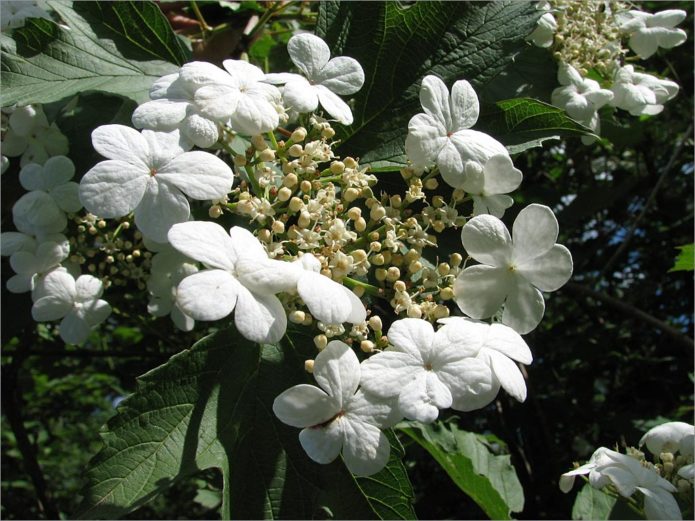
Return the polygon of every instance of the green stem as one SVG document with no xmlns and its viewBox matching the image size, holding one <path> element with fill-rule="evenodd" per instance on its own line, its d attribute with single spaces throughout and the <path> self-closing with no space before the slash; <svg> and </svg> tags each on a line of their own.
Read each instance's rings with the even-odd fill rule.
<svg viewBox="0 0 695 521">
<path fill-rule="evenodd" d="M 192 9 L 197 18 L 200 23 L 204 33 L 209 31 L 211 28 L 207 23 L 204 18 L 195 0 L 191 0 L 190 3 Z"/>
<path fill-rule="evenodd" d="M 364 289 L 367 294 L 378 297 L 385 298 L 382 289 L 372 285 L 346 276 L 343 280 L 344 285 L 351 289 L 356 287 L 360 287 Z"/>
<path fill-rule="evenodd" d="M 260 197 L 264 196 L 263 195 L 263 191 L 257 181 L 252 171 L 250 171 L 248 166 L 245 166 L 244 169 L 247 175 L 249 182 L 251 185 L 255 194 Z"/>
<path fill-rule="evenodd" d="M 274 150 L 279 150 L 279 146 L 273 131 L 271 131 L 267 133 L 273 145 Z"/>
</svg>

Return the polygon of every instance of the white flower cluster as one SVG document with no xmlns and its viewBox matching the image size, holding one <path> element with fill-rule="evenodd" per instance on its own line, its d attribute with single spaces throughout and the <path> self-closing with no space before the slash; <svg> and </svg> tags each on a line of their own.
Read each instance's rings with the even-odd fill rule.
<svg viewBox="0 0 695 521">
<path fill-rule="evenodd" d="M 563 109 L 573 118 L 591 128 L 596 134 L 600 133 L 599 109 L 607 105 L 627 111 L 634 116 L 659 114 L 663 109 L 664 103 L 674 98 L 679 90 L 678 84 L 635 69 L 634 65 L 622 65 L 627 52 L 622 46 L 625 38 L 629 47 L 641 59 L 650 58 L 659 48 L 670 49 L 686 41 L 686 32 L 675 27 L 686 17 L 685 11 L 674 9 L 653 14 L 637 10 L 628 10 L 621 2 L 579 2 L 571 0 L 553 0 L 537 3 L 537 8 L 544 12 L 529 39 L 536 45 L 552 49 L 558 62 L 558 79 L 560 86 L 552 92 L 551 103 Z M 592 72 L 603 79 L 601 84 L 587 76 Z M 582 138 L 585 143 L 593 142 L 592 138 Z"/>
<path fill-rule="evenodd" d="M 68 154 L 68 140 L 60 131 L 55 123 L 49 124 L 41 105 L 30 105 L 28 106 L 2 109 L 2 131 L 3 137 L 1 145 L 2 151 L 2 172 L 4 173 L 9 165 L 8 157 L 21 156 L 20 165 L 25 166 L 30 163 L 44 164 L 49 157 Z"/>
<path fill-rule="evenodd" d="M 569 492 L 577 475 L 588 475 L 589 484 L 596 489 L 612 488 L 623 497 L 629 498 L 639 491 L 644 497 L 644 512 L 647 519 L 664 520 L 682 519 L 682 515 L 674 494 L 682 495 L 684 499 L 692 501 L 694 474 L 693 455 L 695 447 L 695 427 L 684 422 L 670 422 L 655 427 L 647 432 L 640 441 L 640 447 L 645 445 L 658 463 L 654 465 L 645 459 L 643 453 L 635 449 L 628 449 L 627 454 L 623 454 L 604 447 L 597 449 L 586 464 L 562 475 L 560 479 L 560 487 L 563 492 Z"/>
<path fill-rule="evenodd" d="M 279 419 L 288 425 L 301 428 L 300 441 L 307 454 L 317 463 L 330 463 L 341 453 L 349 470 L 358 476 L 371 475 L 381 470 L 388 461 L 390 447 L 383 430 L 406 418 L 429 423 L 437 419 L 440 409 L 451 408 L 462 411 L 469 411 L 483 407 L 493 400 L 501 387 L 521 402 L 526 399 L 526 386 L 522 375 L 515 362 L 532 363 L 531 351 L 521 337 L 507 326 L 451 317 L 435 332 L 431 324 L 425 320 L 408 318 L 394 322 L 388 332 L 390 347 L 360 363 L 351 347 L 340 341 L 331 341 L 318 355 L 313 364 L 313 374 L 320 388 L 302 383 L 286 390 L 275 399 L 273 410 Z"/>
</svg>

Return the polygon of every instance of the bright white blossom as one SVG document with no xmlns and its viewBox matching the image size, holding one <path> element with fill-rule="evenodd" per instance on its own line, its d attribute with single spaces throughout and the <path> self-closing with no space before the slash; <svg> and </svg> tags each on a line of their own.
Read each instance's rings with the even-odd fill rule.
<svg viewBox="0 0 695 521">
<path fill-rule="evenodd" d="M 145 103 L 136 108 L 132 116 L 132 120 L 135 127 L 168 132 L 177 129 L 196 146 L 203 148 L 211 147 L 219 138 L 218 122 L 202 115 L 194 101 L 194 95 L 197 87 L 185 81 L 176 73 L 162 77 L 155 81 L 150 90 L 151 101 Z M 188 65 L 194 67 L 201 65 L 205 68 L 214 66 L 200 62 L 194 62 Z"/>
<path fill-rule="evenodd" d="M 436 76 L 426 76 L 422 81 L 420 92 L 420 101 L 425 112 L 413 116 L 409 122 L 408 133 L 405 144 L 407 156 L 416 167 L 427 167 L 434 163 L 439 169 L 444 180 L 451 186 L 459 188 L 465 180 L 466 167 L 469 162 L 477 163 L 482 167 L 492 155 L 507 154 L 507 150 L 503 145 L 487 134 L 470 129 L 477 121 L 479 114 L 479 104 L 477 96 L 471 85 L 465 80 L 455 81 L 450 94 L 444 82 Z"/>
<path fill-rule="evenodd" d="M 311 254 L 306 253 L 292 265 L 300 269 L 295 271 L 297 292 L 307 306 L 314 317 L 325 324 L 340 324 L 344 322 L 358 324 L 366 321 L 366 310 L 360 299 L 346 287 L 319 273 L 322 264 Z"/>
<path fill-rule="evenodd" d="M 558 235 L 558 223 L 551 209 L 543 205 L 533 204 L 521 210 L 513 225 L 513 238 L 502 221 L 490 215 L 480 215 L 468 221 L 462 230 L 462 242 L 467 253 L 481 264 L 468 267 L 461 272 L 454 284 L 455 299 L 461 310 L 470 317 L 480 319 L 492 317 L 503 304 L 502 322 L 523 335 L 531 331 L 540 323 L 545 307 L 542 291 L 548 292 L 557 290 L 569 280 L 572 272 L 572 259 L 568 248 L 555 243 Z"/>
<path fill-rule="evenodd" d="M 629 36 L 628 46 L 643 59 L 651 57 L 659 47 L 669 49 L 682 44 L 686 41 L 687 35 L 685 31 L 674 27 L 685 19 L 687 12 L 677 9 L 669 9 L 654 14 L 636 10 L 632 10 L 620 15 L 621 22 L 620 29 Z"/>
<path fill-rule="evenodd" d="M 194 62 L 184 65 L 180 71 L 180 79 L 191 89 L 195 88 L 194 99 L 196 107 L 203 117 L 223 124 L 230 123 L 233 130 L 248 135 L 255 135 L 274 130 L 279 125 L 279 116 L 276 106 L 280 103 L 281 95 L 276 87 L 263 82 L 264 74 L 260 68 L 241 60 L 224 60 L 223 65 L 227 72 L 212 65 L 200 62 Z"/>
<path fill-rule="evenodd" d="M 80 184 L 80 199 L 89 212 L 104 218 L 120 217 L 134 211 L 135 223 L 143 234 L 158 242 L 166 242 L 168 230 L 176 223 L 185 222 L 190 216 L 190 207 L 186 195 L 193 199 L 209 200 L 222 198 L 230 191 L 233 179 L 232 171 L 226 163 L 212 154 L 201 151 L 186 152 L 186 144 L 182 142 L 178 131 L 166 133 L 145 130 L 141 132 L 121 125 L 107 125 L 96 128 L 92 134 L 93 147 L 110 160 L 100 162 L 85 174 Z"/>
<path fill-rule="evenodd" d="M 258 343 L 277 342 L 286 332 L 287 318 L 282 305 L 275 294 L 296 289 L 296 268 L 283 261 L 270 259 L 259 241 L 247 230 L 238 226 L 230 229 L 229 234 L 219 225 L 211 222 L 194 221 L 174 225 L 167 236 L 172 246 L 186 256 L 202 263 L 208 268 L 183 279 L 177 290 L 177 304 L 183 312 L 196 320 L 210 321 L 222 319 L 234 311 L 234 320 L 236 327 L 245 338 Z"/>
<path fill-rule="evenodd" d="M 535 45 L 539 47 L 546 48 L 552 46 L 554 39 L 554 35 L 557 29 L 557 22 L 550 10 L 550 4 L 546 1 L 536 3 L 536 8 L 545 12 L 538 21 L 536 27 L 533 32 L 529 35 L 528 39 Z"/>
<path fill-rule="evenodd" d="M 507 194 L 517 189 L 523 178 L 522 172 L 514 167 L 510 157 L 506 154 L 493 156 L 485 162 L 484 166 L 471 162 L 467 165 L 465 179 L 460 187 L 472 196 L 474 204 L 474 215 L 489 214 L 499 218 L 503 216 L 506 209 L 513 205 L 513 199 Z"/>
<path fill-rule="evenodd" d="M 25 194 L 17 200 L 12 209 L 13 221 L 17 229 L 21 232 L 35 236 L 58 233 L 62 232 L 67 227 L 67 218 L 65 213 L 57 204 L 54 198 L 46 192 L 40 190 L 36 190 Z"/>
<path fill-rule="evenodd" d="M 303 33 L 294 36 L 288 41 L 287 48 L 291 59 L 303 75 L 284 73 L 265 75 L 265 81 L 277 84 L 285 84 L 282 96 L 287 109 L 301 113 L 314 112 L 320 103 L 326 112 L 342 124 L 349 125 L 354 121 L 350 107 L 337 95 L 350 95 L 360 91 L 365 79 L 362 67 L 355 59 L 343 56 L 330 59 L 330 49 L 322 39 L 309 33 Z"/>
<path fill-rule="evenodd" d="M 663 452 L 669 452 L 674 453 L 679 451 L 683 445 L 683 448 L 692 455 L 693 449 L 687 446 L 688 440 L 692 445 L 692 438 L 695 434 L 695 426 L 682 422 L 667 422 L 651 429 L 639 440 L 639 446 L 646 445 L 649 450 L 656 458 Z"/>
<path fill-rule="evenodd" d="M 33 250 L 24 250 L 17 251 L 10 256 L 10 265 L 16 274 L 6 281 L 8 290 L 14 293 L 22 293 L 34 290 L 36 278 L 46 274 L 59 266 L 68 256 L 70 250 L 68 240 L 63 236 L 58 234 L 49 240 L 42 242 Z"/>
<path fill-rule="evenodd" d="M 19 175 L 20 183 L 28 191 L 39 190 L 49 194 L 60 209 L 66 212 L 73 213 L 79 211 L 82 207 L 79 197 L 79 183 L 69 181 L 73 178 L 75 171 L 74 163 L 67 157 L 61 156 L 50 157 L 43 165 L 32 163 L 22 167 Z"/>
<path fill-rule="evenodd" d="M 12 29 L 22 27 L 27 18 L 40 18 L 51 19 L 49 14 L 46 10 L 46 5 L 44 1 L 28 0 L 3 0 L 0 4 L 0 30 L 4 31 L 8 29 Z"/>
<path fill-rule="evenodd" d="M 48 121 L 40 105 L 28 105 L 30 106 L 16 107 L 9 116 L 8 129 L 2 141 L 2 154 L 10 157 L 21 156 L 21 166 L 31 163 L 43 164 L 50 156 L 65 155 L 68 151 L 68 140 L 60 131 L 55 123 L 49 125 Z"/>
<path fill-rule="evenodd" d="M 312 460 L 322 464 L 330 463 L 341 453 L 348 469 L 357 476 L 367 476 L 380 471 L 388 462 L 390 447 L 387 437 L 380 429 L 395 424 L 392 407 L 387 403 L 357 389 L 360 382 L 360 365 L 356 355 L 349 346 L 340 341 L 331 341 L 317 356 L 314 363 L 313 375 L 320 387 L 306 384 L 297 385 L 286 390 L 276 398 L 273 404 L 273 412 L 285 424 L 303 429 L 299 436 L 301 445 Z"/>
<path fill-rule="evenodd" d="M 648 74 L 635 72 L 633 65 L 626 65 L 616 72 L 612 88 L 614 95 L 611 105 L 629 112 L 632 116 L 645 115 L 656 115 L 663 111 L 663 104 L 675 97 L 679 90 L 679 85 L 670 80 L 660 79 Z"/>
<path fill-rule="evenodd" d="M 183 331 L 191 331 L 195 324 L 194 319 L 186 314 L 179 306 L 176 300 L 178 284 L 186 277 L 199 271 L 197 266 L 189 259 L 168 245 L 161 251 L 152 257 L 151 272 L 147 283 L 147 287 L 150 294 L 150 300 L 147 307 L 149 313 L 158 317 L 169 315 L 177 328 Z"/>
<path fill-rule="evenodd" d="M 82 275 L 75 280 L 67 271 L 55 270 L 48 274 L 45 278 L 42 285 L 42 296 L 35 301 L 32 310 L 33 319 L 40 322 L 62 319 L 60 326 L 60 336 L 66 343 L 75 344 L 83 343 L 87 338 L 92 328 L 105 320 L 111 312 L 111 308 L 107 302 L 100 299 L 103 290 L 102 281 L 90 275 Z"/>
<path fill-rule="evenodd" d="M 598 110 L 613 99 L 613 92 L 601 88 L 597 81 L 582 77 L 576 69 L 570 65 L 561 62 L 558 69 L 558 80 L 561 86 L 553 90 L 551 97 L 552 104 L 565 110 L 569 116 L 578 121 L 587 125 L 591 124 Z"/>
<path fill-rule="evenodd" d="M 660 476 L 654 468 L 644 465 L 634 458 L 600 446 L 594 453 L 588 463 L 562 475 L 560 479 L 560 487 L 563 492 L 567 492 L 572 488 L 575 476 L 589 474 L 589 483 L 595 488 L 599 489 L 611 483 L 623 497 L 630 497 L 637 491 L 644 493 L 644 510 L 648 519 L 679 520 L 683 518 L 680 509 L 672 493 L 678 491 L 672 484 Z"/>
</svg>

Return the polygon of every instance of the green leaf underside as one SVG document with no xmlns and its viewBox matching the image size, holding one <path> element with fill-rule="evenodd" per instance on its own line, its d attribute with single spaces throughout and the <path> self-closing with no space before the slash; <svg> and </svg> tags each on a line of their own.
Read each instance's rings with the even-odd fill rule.
<svg viewBox="0 0 695 521">
<path fill-rule="evenodd" d="M 510 519 L 510 512 L 519 512 L 523 509 L 524 501 L 523 490 L 508 455 L 493 455 L 476 434 L 458 430 L 454 424 L 448 425 L 438 422 L 428 425 L 423 425 L 413 422 L 403 422 L 397 427 L 428 451 L 447 473 L 458 487 L 479 505 L 491 519 Z"/>
<path fill-rule="evenodd" d="M 695 257 L 694 244 L 679 246 L 678 248 L 680 252 L 677 257 L 674 266 L 668 272 L 685 271 L 693 271 L 695 268 Z"/>
<path fill-rule="evenodd" d="M 29 19 L 23 28 L 17 29 L 11 34 L 15 40 L 2 36 L 2 90 L 0 104 L 4 106 L 15 104 L 48 103 L 64 99 L 85 91 L 94 90 L 123 95 L 140 103 L 148 100 L 148 90 L 155 79 L 173 72 L 190 58 L 190 53 L 176 36 L 166 19 L 157 6 L 151 2 L 77 2 L 71 7 L 72 2 L 54 0 L 48 3 L 70 29 L 66 30 L 54 22 L 43 19 Z"/>
<path fill-rule="evenodd" d="M 80 514 L 81 518 L 115 518 L 132 511 L 172 484 L 176 478 L 207 468 L 222 468 L 225 484 L 222 507 L 230 517 L 247 519 L 312 518 L 324 506 L 338 518 L 375 519 L 406 519 L 416 517 L 411 505 L 412 490 L 401 460 L 403 452 L 392 434 L 392 456 L 388 466 L 381 472 L 368 478 L 354 478 L 339 460 L 327 465 L 318 465 L 309 459 L 298 442 L 299 430 L 280 423 L 272 413 L 272 402 L 279 393 L 294 384 L 308 381 L 298 347 L 288 341 L 279 346 L 269 345 L 259 347 L 244 340 L 233 330 L 223 330 L 209 336 L 140 378 L 135 394 L 124 400 L 102 435 L 105 446 L 89 466 L 84 504 Z"/>
<path fill-rule="evenodd" d="M 616 503 L 617 499 L 593 487 L 587 482 L 577 495 L 572 511 L 572 520 L 588 520 L 609 519 L 609 516 Z"/>
<path fill-rule="evenodd" d="M 354 125 L 337 129 L 337 136 L 350 153 L 376 169 L 397 168 L 405 164 L 404 145 L 408 122 L 413 115 L 422 111 L 418 99 L 421 79 L 429 73 L 441 77 L 449 87 L 458 79 L 467 79 L 479 92 L 511 63 L 515 55 L 528 44 L 523 41 L 535 25 L 540 13 L 528 2 L 421 2 L 403 7 L 397 2 L 329 2 L 321 2 L 316 32 L 328 42 L 334 55 L 346 55 L 357 59 L 365 70 L 366 80 L 364 87 L 355 96 Z"/>
</svg>

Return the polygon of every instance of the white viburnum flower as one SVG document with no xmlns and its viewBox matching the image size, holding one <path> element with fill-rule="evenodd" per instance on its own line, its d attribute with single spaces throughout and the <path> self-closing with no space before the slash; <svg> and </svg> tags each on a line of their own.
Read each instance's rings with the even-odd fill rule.
<svg viewBox="0 0 695 521">
<path fill-rule="evenodd" d="M 25 194 L 16 201 L 12 209 L 13 221 L 17 229 L 21 232 L 29 235 L 40 236 L 62 232 L 67 227 L 67 218 L 65 213 L 57 204 L 55 199 L 49 193 L 39 190 L 35 190 Z"/>
<path fill-rule="evenodd" d="M 643 59 L 651 57 L 659 47 L 669 49 L 684 43 L 687 38 L 687 34 L 683 29 L 674 28 L 686 18 L 686 12 L 678 9 L 669 9 L 654 14 L 636 10 L 632 10 L 619 15 L 621 31 L 629 36 L 628 46 Z"/>
<path fill-rule="evenodd" d="M 274 399 L 273 411 L 280 421 L 288 425 L 303 429 L 299 436 L 300 443 L 310 458 L 318 463 L 325 464 L 332 462 L 341 452 L 348 470 L 357 476 L 367 476 L 379 472 L 388 462 L 390 446 L 387 438 L 381 429 L 394 423 L 393 410 L 389 403 L 358 390 L 360 379 L 360 365 L 356 355 L 349 346 L 340 341 L 332 341 L 316 356 L 313 375 L 320 387 L 306 384 L 297 385 L 286 390 Z"/>
<path fill-rule="evenodd" d="M 358 325 L 366 320 L 366 310 L 360 299 L 349 289 L 320 273 L 321 264 L 312 254 L 306 253 L 292 265 L 300 269 L 295 272 L 297 292 L 307 306 L 312 316 L 325 324 L 340 324 L 347 322 Z"/>
<path fill-rule="evenodd" d="M 201 148 L 208 148 L 218 141 L 219 135 L 218 122 L 203 116 L 193 100 L 197 86 L 185 82 L 177 72 L 160 78 L 154 82 L 150 90 L 151 101 L 142 104 L 135 109 L 132 116 L 132 120 L 135 127 L 167 132 L 177 129 L 194 144 Z M 223 72 L 212 65 L 200 62 L 192 62 L 189 66 L 206 68 L 211 67 Z"/>
<path fill-rule="evenodd" d="M 36 237 L 25 233 L 17 232 L 2 232 L 0 235 L 0 255 L 5 256 L 9 256 L 19 251 L 26 251 L 31 252 L 35 251 L 38 245 Z"/>
<path fill-rule="evenodd" d="M 50 125 L 40 105 L 31 105 L 15 108 L 9 116 L 8 129 L 2 141 L 2 154 L 11 157 L 21 156 L 20 166 L 24 166 L 30 163 L 43 164 L 50 156 L 65 155 L 68 151 L 68 140 L 60 131 L 54 122 Z"/>
<path fill-rule="evenodd" d="M 546 1 L 536 3 L 536 9 L 544 11 L 544 14 L 540 17 L 534 30 L 527 38 L 535 45 L 539 47 L 546 48 L 552 46 L 554 39 L 554 35 L 557 29 L 557 22 L 550 10 L 550 4 Z"/>
<path fill-rule="evenodd" d="M 320 103 L 328 114 L 344 125 L 352 125 L 353 117 L 351 109 L 339 96 L 353 95 L 362 88 L 365 78 L 363 70 L 358 61 L 352 58 L 341 56 L 330 59 L 330 49 L 322 39 L 312 34 L 304 33 L 293 36 L 288 42 L 287 47 L 291 59 L 303 75 L 287 73 L 269 74 L 265 75 L 265 81 L 275 84 L 284 84 L 283 100 L 288 109 L 301 113 L 314 112 Z"/>
<path fill-rule="evenodd" d="M 177 289 L 177 304 L 183 312 L 196 320 L 211 321 L 222 319 L 234 311 L 234 321 L 237 329 L 245 338 L 258 343 L 270 343 L 279 341 L 286 332 L 287 320 L 284 308 L 275 294 L 296 289 L 296 268 L 283 261 L 270 259 L 259 241 L 246 229 L 236 226 L 227 233 L 220 225 L 210 222 L 193 221 L 174 225 L 168 235 L 169 241 L 173 247 L 186 256 L 202 263 L 208 268 L 183 279 Z"/>
<path fill-rule="evenodd" d="M 450 95 L 443 81 L 437 77 L 429 75 L 423 79 L 420 91 L 420 101 L 425 113 L 415 114 L 408 123 L 408 134 L 405 144 L 407 156 L 416 167 L 427 167 L 434 163 L 439 169 L 444 180 L 452 187 L 459 188 L 465 180 L 466 167 L 469 161 L 484 165 L 491 156 L 508 154 L 506 148 L 492 137 L 484 133 L 470 129 L 476 122 L 479 116 L 479 104 L 477 96 L 471 85 L 466 80 L 460 80 L 454 83 Z"/>
<path fill-rule="evenodd" d="M 67 156 L 55 156 L 50 158 L 42 165 L 32 163 L 25 166 L 20 170 L 19 179 L 21 184 L 27 191 L 42 191 L 49 194 L 60 209 L 66 212 L 73 213 L 79 211 L 82 207 L 79 197 L 79 187 L 78 183 L 70 181 L 74 177 L 75 169 L 73 162 Z"/>
<path fill-rule="evenodd" d="M 695 436 L 695 426 L 689 424 L 684 422 L 668 422 L 650 429 L 640 440 L 639 446 L 646 445 L 649 450 L 657 459 L 662 452 L 669 452 L 674 453 L 679 451 L 681 447 L 681 443 L 685 438 Z"/>
<path fill-rule="evenodd" d="M 631 64 L 617 70 L 612 88 L 614 95 L 611 105 L 627 111 L 633 116 L 644 115 L 656 115 L 663 111 L 663 104 L 675 97 L 679 90 L 679 85 L 670 80 L 660 79 L 648 74 L 636 72 Z"/>
<path fill-rule="evenodd" d="M 590 483 L 592 487 L 599 489 L 609 484 L 613 485 L 623 497 L 630 497 L 637 491 L 644 493 L 644 508 L 647 519 L 678 520 L 682 519 L 681 511 L 673 495 L 677 490 L 672 484 L 660 476 L 655 469 L 641 464 L 638 460 L 628 455 L 622 454 L 604 447 L 599 447 L 594 453 L 588 463 L 562 475 L 560 479 L 560 487 L 563 492 L 569 492 L 573 485 L 575 476 L 588 474 Z"/>
<path fill-rule="evenodd" d="M 191 331 L 195 324 L 195 320 L 184 312 L 179 306 L 176 300 L 178 284 L 186 277 L 198 272 L 197 266 L 188 258 L 177 251 L 167 244 L 164 249 L 153 256 L 149 277 L 147 283 L 147 288 L 150 294 L 150 298 L 147 309 L 149 313 L 157 317 L 169 315 L 177 328 L 183 331 Z"/>
<path fill-rule="evenodd" d="M 599 109 L 611 101 L 614 95 L 611 90 L 601 88 L 597 81 L 582 77 L 576 69 L 570 65 L 561 62 L 558 68 L 558 80 L 561 86 L 553 90 L 551 94 L 551 103 L 556 106 L 565 110 L 570 117 L 580 122 L 588 125 Z"/>
<path fill-rule="evenodd" d="M 0 4 L 0 30 L 4 31 L 24 26 L 25 19 L 32 18 L 40 18 L 51 19 L 50 15 L 45 9 L 46 5 L 44 1 L 28 0 L 3 0 Z"/>
<path fill-rule="evenodd" d="M 511 358 L 527 363 L 532 361 L 530 350 L 518 334 L 503 324 L 490 325 L 460 318 L 447 322 L 435 333 L 431 324 L 423 319 L 406 318 L 393 323 L 387 334 L 391 347 L 372 356 L 362 363 L 362 387 L 367 391 L 383 398 L 397 397 L 399 411 L 409 419 L 431 422 L 438 418 L 438 410 L 450 407 L 462 411 L 470 411 L 487 405 L 497 394 L 501 385 L 517 399 L 523 401 L 526 397 L 526 388 L 523 377 Z"/>
<path fill-rule="evenodd" d="M 194 98 L 195 106 L 204 117 L 223 124 L 231 123 L 232 129 L 240 133 L 253 136 L 275 129 L 279 123 L 279 116 L 275 106 L 281 102 L 280 92 L 276 87 L 263 82 L 264 74 L 260 68 L 241 60 L 224 60 L 223 65 L 227 72 L 212 65 L 194 61 L 181 67 L 179 75 L 183 83 L 195 89 Z"/>
<path fill-rule="evenodd" d="M 60 336 L 68 344 L 82 344 L 87 338 L 92 328 L 105 320 L 111 312 L 111 308 L 108 303 L 100 298 L 103 291 L 103 286 L 100 280 L 90 275 L 82 275 L 76 279 L 66 271 L 60 270 L 54 270 L 46 276 L 42 284 L 42 296 L 35 301 L 32 310 L 32 317 L 39 322 L 62 319 L 60 326 Z"/>
<path fill-rule="evenodd" d="M 37 278 L 43 276 L 59 266 L 69 255 L 69 243 L 64 236 L 58 234 L 49 240 L 42 242 L 33 250 L 21 250 L 11 254 L 9 261 L 12 268 L 16 274 L 9 279 L 6 285 L 9 291 L 15 293 L 22 293 L 32 291 Z"/>
<path fill-rule="evenodd" d="M 464 181 L 461 185 L 462 189 L 472 196 L 474 204 L 474 215 L 489 214 L 499 218 L 503 216 L 506 209 L 513 205 L 513 199 L 508 194 L 518 188 L 523 178 L 521 171 L 515 168 L 511 159 L 507 154 L 493 156 L 485 162 L 484 166 L 471 162 L 467 166 Z"/>
<path fill-rule="evenodd" d="M 502 221 L 490 215 L 480 215 L 468 221 L 462 230 L 462 242 L 467 253 L 481 264 L 468 267 L 461 272 L 454 283 L 455 300 L 461 310 L 470 317 L 480 319 L 492 317 L 503 304 L 502 322 L 523 335 L 531 331 L 540 323 L 546 306 L 541 291 L 551 292 L 559 289 L 568 281 L 572 273 L 572 258 L 568 248 L 555 243 L 558 235 L 558 223 L 552 211 L 547 206 L 532 204 L 521 210 L 513 225 L 512 237 Z"/>
<path fill-rule="evenodd" d="M 169 229 L 175 224 L 186 221 L 190 215 L 190 207 L 186 195 L 197 200 L 222 199 L 231 189 L 233 178 L 232 170 L 225 162 L 210 153 L 199 151 L 186 152 L 178 130 L 167 133 L 145 130 L 141 132 L 122 125 L 104 125 L 92 131 L 93 146 L 100 154 L 109 159 L 96 164 L 82 179 L 80 185 L 80 199 L 89 212 L 104 218 L 121 217 L 134 211 L 135 223 L 142 234 L 157 242 L 166 242 Z"/>
</svg>

